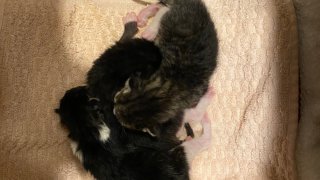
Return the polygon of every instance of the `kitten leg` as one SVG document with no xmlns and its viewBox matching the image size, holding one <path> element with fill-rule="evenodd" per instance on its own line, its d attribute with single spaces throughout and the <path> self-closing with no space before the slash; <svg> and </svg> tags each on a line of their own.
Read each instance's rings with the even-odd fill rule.
<svg viewBox="0 0 320 180">
<path fill-rule="evenodd" d="M 183 142 L 182 145 L 184 148 L 189 165 L 190 163 L 191 165 L 192 161 L 196 155 L 210 148 L 211 142 L 211 124 L 207 114 L 205 114 L 203 120 L 202 118 L 203 133 L 201 137 L 192 139 L 190 138 L 187 139 L 187 141 Z"/>
<path fill-rule="evenodd" d="M 169 11 L 169 8 L 165 6 L 161 8 L 155 16 L 152 22 L 151 23 L 142 34 L 142 38 L 147 39 L 145 40 L 153 41 L 156 37 L 158 33 L 159 30 L 162 17 Z"/>
<path fill-rule="evenodd" d="M 159 10 L 161 8 L 161 4 L 157 3 L 158 4 L 152 4 L 141 10 L 138 15 L 138 26 L 141 27 L 145 27 L 147 24 L 149 18 L 155 16 L 156 14 Z"/>
<path fill-rule="evenodd" d="M 182 125 L 178 131 L 177 130 L 176 137 L 181 141 L 185 141 L 190 139 L 195 138 L 195 130 L 198 130 L 193 127 L 195 126 L 192 126 L 188 123 L 184 123 L 184 125 Z"/>
<path fill-rule="evenodd" d="M 202 128 L 198 126 L 196 126 L 194 122 L 199 121 L 203 118 L 207 110 L 208 105 L 209 105 L 212 100 L 214 95 L 213 88 L 211 87 L 210 86 L 208 90 L 206 93 L 200 100 L 196 106 L 196 107 L 189 109 L 185 110 L 183 120 L 184 123 L 189 123 L 189 124 L 194 132 L 198 132 L 199 128 Z M 188 136 L 186 130 L 187 129 L 183 126 L 182 126 L 176 135 L 179 140 L 183 140 L 187 138 Z"/>
<path fill-rule="evenodd" d="M 185 110 L 184 115 L 183 121 L 186 122 L 197 121 L 201 120 L 204 116 L 207 110 L 208 105 L 211 103 L 214 95 L 214 92 L 212 87 L 209 87 L 207 92 L 206 93 L 200 100 L 196 106 L 196 107 L 189 109 Z"/>
<path fill-rule="evenodd" d="M 124 41 L 130 39 L 132 39 L 137 32 L 138 32 L 137 23 L 137 17 L 135 13 L 133 12 L 129 12 L 131 13 L 127 13 L 125 17 L 123 17 L 124 31 L 121 38 L 120 37 L 120 41 Z"/>
</svg>

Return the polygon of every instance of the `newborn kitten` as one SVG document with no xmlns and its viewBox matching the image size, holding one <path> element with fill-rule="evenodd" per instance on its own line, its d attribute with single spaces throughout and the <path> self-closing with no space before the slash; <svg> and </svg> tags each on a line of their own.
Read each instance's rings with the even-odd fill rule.
<svg viewBox="0 0 320 180">
<path fill-rule="evenodd" d="M 90 99 L 85 86 L 80 86 L 67 91 L 61 100 L 59 109 L 55 110 L 59 113 L 63 125 L 69 130 L 69 137 L 71 140 L 71 145 L 73 152 L 78 158 L 83 165 L 85 169 L 89 171 L 96 179 L 115 180 L 139 180 L 144 179 L 148 180 L 159 179 L 159 180 L 166 179 L 184 180 L 189 179 L 188 173 L 189 169 L 185 152 L 183 146 L 173 141 L 160 141 L 142 132 L 125 129 L 119 124 L 115 117 L 107 119 L 101 108 L 100 102 L 96 99 Z M 112 112 L 108 113 L 112 116 Z"/>
<path fill-rule="evenodd" d="M 73 152 L 78 158 L 86 170 L 90 172 L 96 179 L 101 180 L 175 180 L 189 180 L 189 166 L 194 156 L 206 149 L 210 146 L 211 138 L 211 132 L 210 121 L 206 115 L 201 119 L 204 130 L 201 137 L 183 142 L 182 144 L 167 140 L 163 141 L 157 138 L 150 137 L 144 132 L 127 129 L 120 125 L 116 118 L 112 114 L 112 112 L 107 113 L 103 113 L 101 102 L 94 98 L 90 98 L 86 86 L 80 86 L 67 91 L 61 100 L 59 108 L 55 111 L 60 115 L 61 123 L 68 129 L 71 142 L 71 147 Z"/>
<path fill-rule="evenodd" d="M 164 4 L 168 7 L 159 7 L 159 5 L 150 6 L 138 16 L 139 25 L 144 27 L 146 18 L 147 19 L 158 11 L 152 23 L 142 35 L 146 39 L 152 40 L 156 37 L 155 41 L 161 52 L 162 60 L 160 67 L 156 72 L 149 76 L 144 76 L 140 73 L 135 73 L 126 81 L 125 85 L 116 95 L 114 100 L 115 104 L 114 111 L 115 115 L 124 126 L 135 129 L 146 129 L 153 134 L 158 134 L 163 124 L 175 121 L 178 125 L 185 109 L 195 106 L 208 89 L 209 80 L 216 66 L 217 50 L 218 49 L 217 38 L 214 25 L 204 4 L 199 0 L 163 0 L 160 2 Z"/>
</svg>

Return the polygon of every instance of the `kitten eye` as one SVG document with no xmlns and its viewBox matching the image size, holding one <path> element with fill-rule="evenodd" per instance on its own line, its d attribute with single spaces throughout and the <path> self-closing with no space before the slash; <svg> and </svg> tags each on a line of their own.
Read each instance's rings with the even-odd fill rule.
<svg viewBox="0 0 320 180">
<path fill-rule="evenodd" d="M 132 75 L 131 76 L 126 82 L 125 85 L 126 88 L 130 90 L 128 91 L 136 91 L 140 89 L 142 85 L 141 72 L 137 72 Z"/>
<path fill-rule="evenodd" d="M 131 77 L 130 79 L 129 77 L 128 84 L 131 89 L 137 89 L 139 85 L 137 78 L 133 77 Z"/>
</svg>

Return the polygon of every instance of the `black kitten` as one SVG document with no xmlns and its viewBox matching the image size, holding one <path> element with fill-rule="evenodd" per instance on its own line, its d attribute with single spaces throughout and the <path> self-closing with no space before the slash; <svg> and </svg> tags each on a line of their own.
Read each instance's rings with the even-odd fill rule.
<svg viewBox="0 0 320 180">
<path fill-rule="evenodd" d="M 96 99 L 90 99 L 86 87 L 82 86 L 68 90 L 60 102 L 60 107 L 56 111 L 60 116 L 62 124 L 66 126 L 69 131 L 69 137 L 72 141 L 71 145 L 74 153 L 79 158 L 86 170 L 92 173 L 95 178 L 101 180 L 170 180 L 189 180 L 188 169 L 189 171 L 186 155 L 183 147 L 178 144 L 174 141 L 160 141 L 142 132 L 125 129 L 121 126 L 111 112 L 105 116 L 102 110 L 100 102 Z"/>
<path fill-rule="evenodd" d="M 148 129 L 151 133 L 156 134 L 160 131 L 164 124 L 173 121 L 177 124 L 181 124 L 181 117 L 183 112 L 186 108 L 190 108 L 197 104 L 200 98 L 204 95 L 208 88 L 209 80 L 216 66 L 216 62 L 218 46 L 216 33 L 214 25 L 204 4 L 199 0 L 163 0 L 161 2 L 168 6 L 159 10 L 160 18 L 156 15 L 155 19 L 159 22 L 159 32 L 155 41 L 161 52 L 162 57 L 162 61 L 158 70 L 149 76 L 142 75 L 141 73 L 135 73 L 130 77 L 122 90 L 118 92 L 115 98 L 115 104 L 114 113 L 122 124 L 129 128 Z"/>
</svg>

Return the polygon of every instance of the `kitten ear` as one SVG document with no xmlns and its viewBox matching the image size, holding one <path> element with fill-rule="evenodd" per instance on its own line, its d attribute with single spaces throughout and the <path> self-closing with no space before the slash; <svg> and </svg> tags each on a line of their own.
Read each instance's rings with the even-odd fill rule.
<svg viewBox="0 0 320 180">
<path fill-rule="evenodd" d="M 135 86 L 136 86 L 134 77 L 130 77 L 130 79 L 129 77 L 125 83 L 125 87 L 128 88 L 135 88 Z"/>
<path fill-rule="evenodd" d="M 125 86 L 129 88 L 134 90 L 135 89 L 139 89 L 139 86 L 140 88 L 142 83 L 141 78 L 141 72 L 140 74 L 139 72 L 135 74 L 128 79 Z"/>
</svg>

